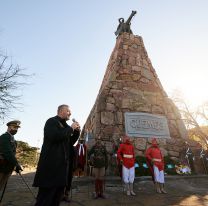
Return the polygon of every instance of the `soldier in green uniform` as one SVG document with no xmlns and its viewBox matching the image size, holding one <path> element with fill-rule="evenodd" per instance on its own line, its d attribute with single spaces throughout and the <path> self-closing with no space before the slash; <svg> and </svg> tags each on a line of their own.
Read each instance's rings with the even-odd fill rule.
<svg viewBox="0 0 208 206">
<path fill-rule="evenodd" d="M 17 146 L 14 136 L 17 132 L 21 122 L 17 120 L 15 120 L 7 123 L 8 128 L 6 133 L 2 134 L 0 137 L 0 191 L 3 190 L 13 170 L 16 169 L 14 170 L 18 173 L 23 170 L 22 169 L 15 156 L 16 154 L 16 148 Z"/>
<path fill-rule="evenodd" d="M 95 178 L 95 194 L 96 192 L 95 199 L 96 199 L 100 197 L 102 198 L 106 198 L 105 197 L 103 194 L 104 186 L 104 182 L 105 170 L 107 169 L 108 163 L 108 159 L 106 147 L 102 144 L 100 135 L 96 140 L 96 141 L 95 145 L 93 145 L 88 154 L 88 162 L 90 159 L 91 155 L 93 155 L 93 174 Z"/>
</svg>

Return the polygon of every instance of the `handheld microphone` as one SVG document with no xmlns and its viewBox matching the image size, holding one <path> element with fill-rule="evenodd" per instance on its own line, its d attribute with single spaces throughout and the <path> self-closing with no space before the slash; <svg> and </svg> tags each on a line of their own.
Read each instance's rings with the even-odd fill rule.
<svg viewBox="0 0 208 206">
<path fill-rule="evenodd" d="M 77 122 L 74 117 L 72 120 L 72 122 Z"/>
<path fill-rule="evenodd" d="M 75 119 L 74 117 L 72 120 L 73 123 L 77 123 L 78 125 L 78 123 Z M 76 130 L 80 130 L 80 126 L 79 125 L 76 129 Z"/>
</svg>

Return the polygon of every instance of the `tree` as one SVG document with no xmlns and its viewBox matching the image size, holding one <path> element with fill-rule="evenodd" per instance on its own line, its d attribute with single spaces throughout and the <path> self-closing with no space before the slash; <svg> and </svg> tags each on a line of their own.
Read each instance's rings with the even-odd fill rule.
<svg viewBox="0 0 208 206">
<path fill-rule="evenodd" d="M 189 136 L 194 137 L 198 137 L 201 141 L 204 146 L 204 144 L 207 145 L 208 143 L 208 133 L 204 132 L 207 131 L 203 129 L 203 126 L 201 126 L 201 122 L 205 122 L 208 123 L 208 103 L 205 103 L 201 105 L 194 109 L 193 110 L 189 104 L 185 101 L 185 99 L 180 91 L 176 90 L 175 90 L 173 95 L 172 98 L 175 103 L 177 106 L 180 112 L 185 125 L 187 129 L 188 131 L 189 129 Z"/>
<path fill-rule="evenodd" d="M 203 104 L 198 107 L 198 111 L 197 111 L 199 115 L 199 117 L 200 115 L 202 119 L 208 123 L 208 102 L 204 102 Z"/>
<path fill-rule="evenodd" d="M 1 54 L 2 52 L 0 54 L 0 119 L 2 119 L 6 116 L 8 116 L 11 111 L 11 110 L 20 108 L 21 103 L 19 102 L 21 95 L 21 90 L 20 89 L 26 84 L 25 81 L 30 75 L 25 74 L 23 73 L 24 69 L 20 68 L 20 66 L 18 65 L 14 65 L 12 62 L 11 57 L 7 56 L 8 55 Z"/>
<path fill-rule="evenodd" d="M 33 166 L 33 167 L 37 165 L 37 163 L 39 156 L 39 148 L 35 147 L 32 147 L 28 145 L 28 143 L 21 141 L 17 141 L 17 157 L 21 165 L 25 166 L 23 167 Z"/>
</svg>

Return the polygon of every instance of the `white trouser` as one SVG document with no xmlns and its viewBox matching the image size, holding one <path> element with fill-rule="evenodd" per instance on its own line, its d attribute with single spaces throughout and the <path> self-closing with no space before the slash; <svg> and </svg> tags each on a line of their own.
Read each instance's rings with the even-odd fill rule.
<svg viewBox="0 0 208 206">
<path fill-rule="evenodd" d="M 158 167 L 154 165 L 153 166 L 154 172 L 154 176 L 155 182 L 162 183 L 163 185 L 164 181 L 164 171 L 163 170 L 159 171 Z"/>
<path fill-rule="evenodd" d="M 123 164 L 122 170 L 122 174 L 124 183 L 133 183 L 134 182 L 135 174 L 135 167 L 134 166 L 128 169 L 129 168 L 126 168 Z"/>
</svg>

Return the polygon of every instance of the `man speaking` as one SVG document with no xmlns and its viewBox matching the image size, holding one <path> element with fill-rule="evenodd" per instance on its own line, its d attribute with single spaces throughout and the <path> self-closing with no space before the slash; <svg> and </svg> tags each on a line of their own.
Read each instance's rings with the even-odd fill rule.
<svg viewBox="0 0 208 206">
<path fill-rule="evenodd" d="M 70 179 L 69 174 L 72 174 L 71 170 L 73 169 L 73 158 L 74 152 L 73 145 L 77 140 L 79 136 L 80 132 L 80 124 L 74 121 L 70 127 L 66 122 L 70 118 L 71 114 L 70 109 L 68 105 L 63 104 L 58 107 L 57 116 L 48 119 L 45 124 L 44 131 L 44 138 L 41 152 L 36 173 L 34 180 L 33 187 L 39 187 L 37 198 L 35 206 L 58 206 L 61 200 L 65 187 L 69 186 Z"/>
</svg>

